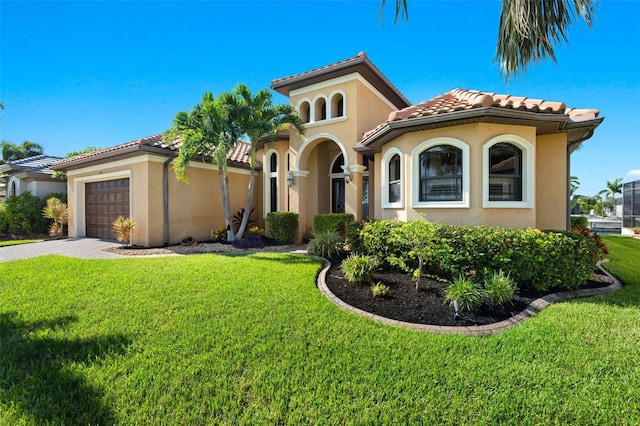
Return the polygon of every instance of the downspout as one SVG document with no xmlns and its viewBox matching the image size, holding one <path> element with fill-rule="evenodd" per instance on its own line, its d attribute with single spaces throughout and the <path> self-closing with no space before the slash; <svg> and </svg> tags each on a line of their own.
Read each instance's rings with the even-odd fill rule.
<svg viewBox="0 0 640 426">
<path fill-rule="evenodd" d="M 169 245 L 169 189 L 168 172 L 168 168 L 169 164 L 174 157 L 172 152 L 169 157 L 163 164 L 163 208 L 164 230 L 164 245 L 165 247 Z"/>
</svg>

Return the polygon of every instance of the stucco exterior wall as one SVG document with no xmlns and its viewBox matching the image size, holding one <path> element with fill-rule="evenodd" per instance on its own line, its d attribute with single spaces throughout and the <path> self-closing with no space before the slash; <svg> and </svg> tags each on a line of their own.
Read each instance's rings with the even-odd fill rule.
<svg viewBox="0 0 640 426">
<path fill-rule="evenodd" d="M 533 208 L 489 208 L 483 206 L 483 144 L 495 137 L 506 134 L 519 136 L 527 141 L 536 149 L 536 136 L 534 127 L 487 124 L 481 123 L 404 134 L 383 146 L 382 154 L 376 154 L 376 164 L 381 164 L 383 155 L 393 147 L 402 151 L 403 206 L 399 208 L 383 208 L 378 201 L 375 210 L 376 218 L 407 220 L 422 218 L 429 221 L 454 225 L 482 225 L 522 228 L 536 226 L 535 199 Z M 414 206 L 412 194 L 414 184 L 413 171 L 412 151 L 419 145 L 434 138 L 454 138 L 469 145 L 469 198 L 468 207 L 443 208 L 433 207 L 426 208 Z M 379 172 L 374 179 L 376 195 L 382 199 L 383 183 Z"/>
<path fill-rule="evenodd" d="M 568 208 L 567 204 L 568 193 L 567 147 L 566 134 L 559 134 L 540 136 L 537 141 L 537 149 L 536 174 L 537 178 L 536 195 L 536 228 L 541 229 L 554 229 L 563 230 L 567 228 L 566 220 Z"/>
<path fill-rule="evenodd" d="M 69 237 L 84 237 L 86 232 L 84 207 L 85 203 L 84 183 L 125 178 L 129 178 L 130 190 L 130 216 L 136 223 L 136 229 L 133 234 L 132 244 L 149 247 L 164 246 L 163 170 L 163 164 L 167 158 L 162 156 L 148 155 L 141 155 L 136 157 L 104 164 L 77 169 L 68 172 L 67 189 L 70 209 L 72 213 L 69 224 Z M 169 244 L 179 243 L 184 237 L 191 236 L 201 241 L 210 239 L 211 231 L 225 224 L 217 169 L 212 166 L 193 161 L 187 173 L 190 181 L 189 185 L 177 181 L 170 164 L 168 168 L 169 198 Z M 233 216 L 245 203 L 249 172 L 242 169 L 230 169 L 231 212 Z"/>
</svg>

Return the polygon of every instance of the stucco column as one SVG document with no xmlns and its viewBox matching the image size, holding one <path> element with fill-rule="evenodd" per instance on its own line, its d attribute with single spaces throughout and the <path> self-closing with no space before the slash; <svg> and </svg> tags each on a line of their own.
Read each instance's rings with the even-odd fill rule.
<svg viewBox="0 0 640 426">
<path fill-rule="evenodd" d="M 351 164 L 347 166 L 344 166 L 346 172 L 350 172 L 350 180 L 347 184 L 345 181 L 345 213 L 349 213 L 353 215 L 355 220 L 357 221 L 361 220 L 363 208 L 362 204 L 363 198 L 363 173 L 366 169 L 365 166 L 358 164 Z"/>
<path fill-rule="evenodd" d="M 299 243 L 302 242 L 302 238 L 308 226 L 312 225 L 312 219 L 314 218 L 309 219 L 307 209 L 308 202 L 307 197 L 307 187 L 306 178 L 310 171 L 300 170 L 292 170 L 288 172 L 288 177 L 292 178 L 291 186 L 288 182 L 288 208 L 290 212 L 299 212 L 299 221 L 297 234 L 295 243 Z"/>
</svg>

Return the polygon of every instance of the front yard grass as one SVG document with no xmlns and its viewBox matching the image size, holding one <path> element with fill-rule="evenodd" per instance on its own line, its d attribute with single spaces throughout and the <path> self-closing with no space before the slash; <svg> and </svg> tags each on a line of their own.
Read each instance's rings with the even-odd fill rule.
<svg viewBox="0 0 640 426">
<path fill-rule="evenodd" d="M 256 254 L 248 256 L 200 255 L 143 259 L 81 260 L 52 256 L 0 263 L 0 424 L 480 424 L 640 424 L 640 415 L 640 261 L 640 241 L 627 238 L 604 237 L 612 252 L 607 267 L 627 285 L 620 292 L 552 305 L 530 320 L 499 334 L 483 337 L 432 334 L 392 327 L 340 310 L 317 291 L 314 280 L 321 264 L 313 259 L 287 254 Z"/>
</svg>

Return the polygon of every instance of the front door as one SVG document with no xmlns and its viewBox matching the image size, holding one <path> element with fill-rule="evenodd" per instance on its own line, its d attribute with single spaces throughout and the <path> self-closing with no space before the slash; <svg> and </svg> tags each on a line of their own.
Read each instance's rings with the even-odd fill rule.
<svg viewBox="0 0 640 426">
<path fill-rule="evenodd" d="M 345 182 L 343 177 L 339 178 L 332 178 L 332 206 L 331 213 L 345 213 Z"/>
</svg>

